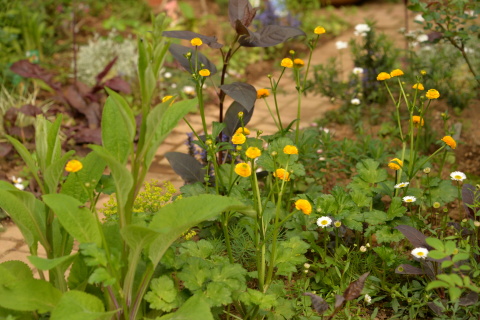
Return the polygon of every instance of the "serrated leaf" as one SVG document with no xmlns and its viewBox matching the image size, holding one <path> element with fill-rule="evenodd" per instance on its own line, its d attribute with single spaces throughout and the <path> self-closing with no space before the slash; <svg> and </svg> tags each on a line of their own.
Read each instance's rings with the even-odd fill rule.
<svg viewBox="0 0 480 320">
<path fill-rule="evenodd" d="M 169 50 L 172 55 L 182 66 L 187 72 L 191 73 L 195 73 L 195 63 L 193 60 L 196 55 L 197 57 L 197 66 L 203 65 L 202 69 L 208 69 L 213 76 L 217 71 L 216 66 L 205 56 L 201 53 L 197 51 L 195 54 L 195 48 L 190 48 L 175 44 L 170 44 Z M 184 56 L 188 53 L 190 53 L 192 58 L 192 63 Z"/>
<path fill-rule="evenodd" d="M 377 210 L 372 210 L 374 211 L 366 212 L 365 215 L 365 221 L 371 225 L 374 225 L 383 224 L 387 221 L 388 221 L 387 215 L 385 212 Z"/>
<path fill-rule="evenodd" d="M 195 295 L 189 299 L 174 313 L 165 315 L 155 320 L 180 320 L 195 319 L 210 320 L 214 320 L 212 313 L 211 315 L 210 306 L 206 302 L 204 298 L 199 295 Z"/>
<path fill-rule="evenodd" d="M 175 38 L 178 39 L 191 40 L 194 38 L 199 38 L 203 41 L 202 42 L 206 44 L 210 47 L 214 49 L 219 49 L 223 47 L 223 44 L 220 44 L 215 36 L 207 36 L 190 31 L 184 30 L 180 30 L 178 31 L 165 31 L 161 34 L 165 37 Z"/>
<path fill-rule="evenodd" d="M 257 93 L 255 88 L 251 85 L 247 83 L 239 82 L 235 82 L 230 84 L 226 84 L 219 87 L 226 94 L 239 103 L 248 111 L 246 112 L 251 112 L 254 106 L 257 97 Z"/>
<path fill-rule="evenodd" d="M 372 159 L 366 159 L 361 161 L 357 164 L 358 176 L 363 180 L 371 184 L 375 184 L 384 181 L 387 177 L 387 173 L 385 169 L 379 168 L 379 162 Z"/>
<path fill-rule="evenodd" d="M 312 301 L 312 305 L 316 311 L 317 313 L 322 314 L 326 311 L 327 311 L 329 307 L 326 301 L 322 298 L 312 293 L 307 292 L 302 295 L 307 296 L 309 296 L 310 297 Z"/>
<path fill-rule="evenodd" d="M 33 279 L 19 279 L 8 286 L 0 286 L 0 306 L 9 309 L 21 311 L 37 311 L 41 313 L 52 311 L 59 301 L 62 295 L 61 291 L 57 289 L 51 284 L 43 280 Z"/>
<path fill-rule="evenodd" d="M 88 293 L 75 290 L 70 290 L 63 294 L 58 304 L 52 312 L 51 315 L 51 320 L 88 320 L 107 319 L 107 317 L 112 316 L 116 311 L 105 312 L 105 308 L 101 300 L 95 296 Z"/>
<path fill-rule="evenodd" d="M 258 291 L 253 289 L 247 288 L 247 291 L 240 295 L 240 301 L 246 304 L 250 305 L 254 305 L 258 306 L 260 310 L 264 310 L 267 311 L 278 305 L 277 298 L 276 294 L 269 294 Z"/>
<path fill-rule="evenodd" d="M 150 286 L 150 291 L 147 292 L 144 299 L 150 304 L 150 308 L 163 311 L 168 312 L 175 308 L 179 307 L 181 303 L 181 300 L 179 296 L 179 291 L 175 287 L 173 280 L 164 274 L 163 276 L 159 277 L 152 280 Z"/>
<path fill-rule="evenodd" d="M 226 125 L 224 132 L 228 137 L 232 137 L 236 130 L 241 127 L 241 123 L 238 117 L 239 112 L 244 112 L 243 120 L 243 124 L 246 126 L 252 118 L 254 110 L 254 106 L 250 112 L 238 102 L 234 101 L 230 106 L 227 111 L 225 115 L 224 122 Z"/>
<path fill-rule="evenodd" d="M 238 42 L 245 47 L 270 47 L 282 43 L 291 38 L 299 36 L 305 36 L 305 33 L 301 30 L 297 28 L 293 27 L 276 25 L 267 25 L 261 29 L 257 32 L 253 32 L 249 30 L 249 34 L 241 36 Z"/>
<path fill-rule="evenodd" d="M 289 276 L 292 273 L 296 272 L 297 270 L 296 266 L 305 263 L 306 259 L 304 255 L 307 251 L 310 246 L 299 238 L 295 236 L 285 241 L 279 242 L 278 246 L 277 255 L 275 258 L 274 263 L 277 268 L 276 274 L 279 275 Z"/>
<path fill-rule="evenodd" d="M 407 209 L 406 207 L 402 205 L 402 200 L 398 197 L 393 197 L 390 206 L 387 212 L 387 216 L 389 220 L 392 220 L 397 217 L 401 217 L 405 215 Z"/>
<path fill-rule="evenodd" d="M 191 155 L 178 152 L 169 152 L 165 154 L 165 156 L 174 171 L 187 183 L 204 182 L 205 172 L 204 166 L 193 157 Z"/>
</svg>

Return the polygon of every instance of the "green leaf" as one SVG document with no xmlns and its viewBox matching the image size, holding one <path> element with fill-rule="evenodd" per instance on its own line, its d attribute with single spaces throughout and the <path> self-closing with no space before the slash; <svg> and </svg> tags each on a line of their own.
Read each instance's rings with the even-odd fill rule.
<svg viewBox="0 0 480 320">
<path fill-rule="evenodd" d="M 437 280 L 435 280 L 429 283 L 428 284 L 426 288 L 427 291 L 432 290 L 438 288 L 448 288 L 448 284 L 443 281 Z"/>
<path fill-rule="evenodd" d="M 405 238 L 404 237 L 402 233 L 395 229 L 387 225 L 388 226 L 382 226 L 381 229 L 377 230 L 375 234 L 379 243 L 389 243 L 398 242 Z"/>
<path fill-rule="evenodd" d="M 125 207 L 128 195 L 133 185 L 133 178 L 131 174 L 126 167 L 112 156 L 105 148 L 98 146 L 94 145 L 90 145 L 90 148 L 93 150 L 106 162 L 110 169 L 115 182 L 117 202 L 117 206 L 119 209 L 119 215 L 121 216 Z"/>
<path fill-rule="evenodd" d="M 90 198 L 87 192 L 92 193 L 100 180 L 105 169 L 106 165 L 105 161 L 95 152 L 90 152 L 86 157 L 81 160 L 83 167 L 83 169 L 73 174 L 71 172 L 62 186 L 61 193 L 71 196 L 84 203 Z"/>
<path fill-rule="evenodd" d="M 178 102 L 169 107 L 169 102 L 167 101 L 159 105 L 152 110 L 147 117 L 146 130 L 146 140 L 142 154 L 145 154 L 145 164 L 147 168 L 149 167 L 159 146 L 168 135 L 176 126 L 183 117 L 195 108 L 198 103 L 197 99 L 191 99 Z"/>
<path fill-rule="evenodd" d="M 401 217 L 405 215 L 407 209 L 406 207 L 402 205 L 402 200 L 398 197 L 393 197 L 390 206 L 387 212 L 387 214 L 388 220 L 392 220 L 397 217 Z"/>
<path fill-rule="evenodd" d="M 253 289 L 247 288 L 247 291 L 241 294 L 240 299 L 243 303 L 250 305 L 254 305 L 258 306 L 262 310 L 267 311 L 278 304 L 277 300 L 277 296 L 274 294 L 267 294 Z"/>
<path fill-rule="evenodd" d="M 57 192 L 57 187 L 64 171 L 65 166 L 67 162 L 75 152 L 72 150 L 63 155 L 63 156 L 55 160 L 49 164 L 44 172 L 44 176 L 45 184 L 49 193 L 53 193 Z"/>
<path fill-rule="evenodd" d="M 371 225 L 374 225 L 383 224 L 387 221 L 388 221 L 387 215 L 385 212 L 377 210 L 375 210 L 368 212 L 364 213 L 365 215 L 365 221 Z"/>
<path fill-rule="evenodd" d="M 277 267 L 276 275 L 281 275 L 288 276 L 293 273 L 298 271 L 297 270 L 296 266 L 302 264 L 306 262 L 305 254 L 310 246 L 299 238 L 295 236 L 291 238 L 286 241 L 279 242 L 277 253 L 277 255 L 275 258 L 275 267 Z"/>
<path fill-rule="evenodd" d="M 70 255 L 53 259 L 49 259 L 41 258 L 37 256 L 29 256 L 27 257 L 30 262 L 38 269 L 43 270 L 50 270 L 61 264 L 70 265 L 73 261 L 76 258 L 77 254 L 72 254 L 74 255 Z"/>
<path fill-rule="evenodd" d="M 94 243 L 100 246 L 102 242 L 101 236 L 97 221 L 93 214 L 90 210 L 83 206 L 83 203 L 70 196 L 62 194 L 50 194 L 43 197 L 44 202 L 54 211 L 63 227 L 76 239 L 81 243 Z"/>
<path fill-rule="evenodd" d="M 156 319 L 157 320 L 191 320 L 195 319 L 210 320 L 214 320 L 213 316 L 210 311 L 210 307 L 203 298 L 199 295 L 195 295 L 189 299 L 174 313 L 166 315 Z"/>
<path fill-rule="evenodd" d="M 33 194 L 21 191 L 9 191 L 0 189 L 0 206 L 12 219 L 19 228 L 26 241 L 29 246 L 33 246 L 38 240 L 44 247 L 49 245 L 45 235 L 45 227 L 44 223 L 45 219 L 45 208 L 41 202 L 35 198 Z"/>
<path fill-rule="evenodd" d="M 453 255 L 452 260 L 454 262 L 458 262 L 464 260 L 468 260 L 470 258 L 469 254 L 465 253 L 460 253 Z"/>
<path fill-rule="evenodd" d="M 21 261 L 15 260 L 10 260 L 12 261 L 7 261 L 0 264 L 0 274 L 2 275 L 0 278 L 0 286 L 4 285 L 8 287 L 10 283 L 11 284 L 18 279 L 33 279 L 33 274 L 29 266 L 25 263 Z"/>
<path fill-rule="evenodd" d="M 130 107 L 128 103 L 121 95 L 107 87 L 105 88 L 113 102 L 116 106 L 122 118 L 125 128 L 124 128 L 127 132 L 129 137 L 129 141 L 133 141 L 136 133 L 136 124 L 135 119 L 132 108 Z"/>
<path fill-rule="evenodd" d="M 458 300 L 460 298 L 462 291 L 460 288 L 456 287 L 450 287 L 449 289 L 448 287 L 450 297 L 450 301 L 454 302 Z"/>
<path fill-rule="evenodd" d="M 182 302 L 180 297 L 179 292 L 176 288 L 173 281 L 170 277 L 164 275 L 160 277 L 152 280 L 150 286 L 150 291 L 145 295 L 144 299 L 150 304 L 150 308 L 163 311 L 168 312 L 175 308 L 178 308 Z"/>
<path fill-rule="evenodd" d="M 103 304 L 101 300 L 95 296 L 84 292 L 73 290 L 71 290 L 64 293 L 57 305 L 51 314 L 51 320 L 93 320 L 110 318 L 116 311 L 106 312 Z"/>
<path fill-rule="evenodd" d="M 214 218 L 222 212 L 229 210 L 233 210 L 246 207 L 239 201 L 232 198 L 215 195 L 209 195 L 206 194 L 202 195 L 180 199 L 163 207 L 155 215 L 150 224 L 149 228 L 162 232 L 166 226 L 171 228 L 169 232 L 161 235 L 150 245 L 149 253 L 149 257 L 156 266 L 163 255 L 168 248 L 175 240 L 192 227 L 205 220 Z"/>
<path fill-rule="evenodd" d="M 123 117 L 123 108 L 112 97 L 108 97 L 103 108 L 101 128 L 102 132 L 102 141 L 104 148 L 122 164 L 126 164 L 131 151 L 134 134 L 129 127 L 131 124 L 127 116 Z"/>
<path fill-rule="evenodd" d="M 428 253 L 428 257 L 439 260 L 443 259 L 448 256 L 446 255 L 443 251 L 435 250 L 430 250 Z"/>
<path fill-rule="evenodd" d="M 445 249 L 445 247 L 442 241 L 436 238 L 429 237 L 425 239 L 428 245 L 429 245 L 435 249 L 440 251 L 444 251 Z"/>
<path fill-rule="evenodd" d="M 366 159 L 360 161 L 357 165 L 358 175 L 361 179 L 368 183 L 375 184 L 384 181 L 387 177 L 387 173 L 385 169 L 378 169 L 380 163 L 372 159 Z"/>
<path fill-rule="evenodd" d="M 0 306 L 9 309 L 21 311 L 37 311 L 40 313 L 48 312 L 54 309 L 63 294 L 51 284 L 43 280 L 33 279 L 19 279 L 7 287 L 3 286 L 0 286 Z"/>
<path fill-rule="evenodd" d="M 38 173 L 39 169 L 35 161 L 32 156 L 23 144 L 16 139 L 8 135 L 5 135 L 5 136 L 9 142 L 13 145 L 16 150 L 20 155 L 32 174 L 33 174 L 36 179 L 38 179 Z"/>
</svg>

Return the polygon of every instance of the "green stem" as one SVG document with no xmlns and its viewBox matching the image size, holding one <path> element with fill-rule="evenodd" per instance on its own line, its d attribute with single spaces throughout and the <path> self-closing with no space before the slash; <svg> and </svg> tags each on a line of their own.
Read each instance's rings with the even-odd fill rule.
<svg viewBox="0 0 480 320">
<path fill-rule="evenodd" d="M 297 89 L 297 120 L 296 127 L 295 140 L 295 144 L 298 145 L 299 139 L 300 127 L 301 107 L 302 88 L 300 86 L 300 74 L 299 70 L 295 68 L 294 71 L 296 81 Z"/>
<path fill-rule="evenodd" d="M 229 214 L 230 213 L 226 212 L 222 214 L 222 229 L 224 234 L 226 247 L 227 248 L 227 252 L 229 259 L 230 263 L 234 264 L 234 260 L 231 247 L 231 242 L 229 234 L 228 225 L 229 218 Z"/>
</svg>

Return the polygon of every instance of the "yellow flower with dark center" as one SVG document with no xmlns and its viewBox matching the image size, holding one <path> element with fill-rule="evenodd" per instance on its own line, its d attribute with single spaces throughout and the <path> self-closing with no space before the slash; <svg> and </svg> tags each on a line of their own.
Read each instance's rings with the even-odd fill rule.
<svg viewBox="0 0 480 320">
<path fill-rule="evenodd" d="M 65 169 L 68 172 L 76 172 L 80 171 L 83 167 L 82 163 L 80 161 L 76 160 L 71 160 L 66 164 Z"/>
<path fill-rule="evenodd" d="M 423 118 L 422 118 L 419 116 L 412 116 L 412 122 L 417 125 L 420 124 L 418 125 L 422 126 L 424 125 L 424 121 Z"/>
<path fill-rule="evenodd" d="M 251 175 L 252 171 L 250 165 L 246 163 L 238 163 L 235 167 L 234 172 L 235 170 L 235 173 L 242 177 L 248 177 Z"/>
<path fill-rule="evenodd" d="M 326 33 L 326 31 L 324 27 L 318 26 L 314 29 L 314 33 L 319 35 L 322 34 Z"/>
<path fill-rule="evenodd" d="M 294 66 L 298 68 L 300 68 L 304 66 L 304 64 L 305 64 L 303 60 L 299 58 L 297 58 L 293 60 Z"/>
<path fill-rule="evenodd" d="M 173 99 L 173 96 L 169 95 L 166 96 L 162 98 L 162 103 L 167 101 L 171 99 L 172 97 Z"/>
<path fill-rule="evenodd" d="M 450 136 L 445 136 L 440 140 L 444 142 L 453 149 L 455 149 L 457 144 L 455 140 Z"/>
<path fill-rule="evenodd" d="M 390 73 L 391 78 L 392 77 L 400 76 L 404 75 L 404 72 L 403 71 L 399 69 L 396 69 L 394 70 Z"/>
<path fill-rule="evenodd" d="M 245 135 L 241 133 L 235 133 L 232 138 L 232 143 L 237 145 L 245 143 L 246 139 Z"/>
<path fill-rule="evenodd" d="M 207 69 L 201 69 L 199 72 L 200 75 L 204 77 L 210 76 L 210 71 Z"/>
<path fill-rule="evenodd" d="M 268 89 L 260 89 L 258 90 L 257 91 L 257 99 L 265 98 L 269 96 L 270 94 Z"/>
<path fill-rule="evenodd" d="M 378 73 L 377 80 L 380 81 L 386 80 L 391 78 L 390 74 L 389 74 L 385 72 L 381 72 L 379 75 Z"/>
<path fill-rule="evenodd" d="M 309 201 L 308 201 L 304 199 L 300 199 L 295 202 L 295 206 L 297 210 L 301 210 L 304 214 L 309 215 L 312 211 L 312 207 Z"/>
<path fill-rule="evenodd" d="M 284 169 L 280 168 L 281 169 L 276 169 L 275 173 L 274 171 L 274 176 L 282 180 L 289 181 L 290 179 L 290 173 Z"/>
<path fill-rule="evenodd" d="M 287 154 L 291 155 L 298 154 L 298 148 L 296 146 L 290 145 L 288 145 L 284 147 L 283 151 L 286 155 Z"/>
<path fill-rule="evenodd" d="M 417 83 L 413 85 L 412 88 L 415 89 L 420 90 L 424 90 L 424 88 L 423 84 L 419 83 Z"/>
<path fill-rule="evenodd" d="M 203 43 L 201 39 L 197 37 L 195 39 L 194 37 L 191 41 L 191 45 L 194 46 L 201 46 Z"/>
<path fill-rule="evenodd" d="M 288 58 L 284 58 L 281 62 L 281 66 L 285 68 L 291 68 L 293 67 L 293 63 L 292 59 Z"/>
<path fill-rule="evenodd" d="M 240 133 L 244 135 L 248 135 L 250 134 L 250 130 L 248 128 L 244 127 L 239 127 L 236 131 L 235 133 L 238 134 L 236 133 Z"/>
<path fill-rule="evenodd" d="M 400 170 L 403 165 L 403 163 L 400 159 L 396 158 L 393 159 L 389 161 L 388 166 L 390 169 L 396 170 Z"/>
<path fill-rule="evenodd" d="M 438 99 L 440 97 L 440 93 L 437 90 L 433 89 L 429 89 L 426 94 L 426 97 L 429 99 Z"/>
<path fill-rule="evenodd" d="M 254 159 L 260 156 L 261 154 L 261 150 L 259 148 L 255 147 L 249 147 L 246 151 L 246 156 L 249 158 Z"/>
</svg>

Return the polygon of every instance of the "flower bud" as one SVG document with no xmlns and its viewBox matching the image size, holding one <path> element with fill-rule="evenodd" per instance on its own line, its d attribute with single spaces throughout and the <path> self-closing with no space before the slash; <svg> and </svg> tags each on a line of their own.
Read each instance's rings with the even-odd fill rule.
<svg viewBox="0 0 480 320">
<path fill-rule="evenodd" d="M 429 167 L 427 167 L 423 169 L 423 171 L 425 174 L 429 174 L 431 172 L 431 168 Z"/>
</svg>

